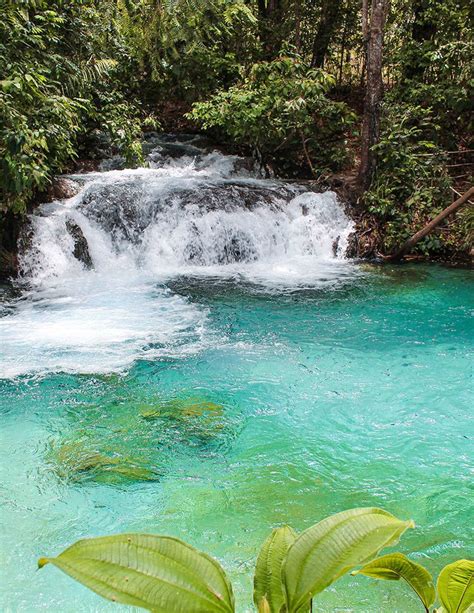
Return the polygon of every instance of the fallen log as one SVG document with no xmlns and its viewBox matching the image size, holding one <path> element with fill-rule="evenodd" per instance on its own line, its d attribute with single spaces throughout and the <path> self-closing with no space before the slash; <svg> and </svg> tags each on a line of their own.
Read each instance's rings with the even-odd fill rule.
<svg viewBox="0 0 474 613">
<path fill-rule="evenodd" d="M 423 228 L 411 237 L 396 251 L 392 254 L 384 257 L 385 260 L 395 261 L 400 259 L 407 253 L 422 239 L 430 233 L 445 219 L 457 210 L 474 196 L 474 187 L 473 186 L 440 213 Z"/>
</svg>

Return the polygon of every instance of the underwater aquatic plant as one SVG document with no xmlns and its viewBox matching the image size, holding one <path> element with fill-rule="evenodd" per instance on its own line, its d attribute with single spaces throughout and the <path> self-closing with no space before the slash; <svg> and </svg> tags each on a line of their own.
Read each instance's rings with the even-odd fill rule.
<svg viewBox="0 0 474 613">
<path fill-rule="evenodd" d="M 71 413 L 74 424 L 65 437 L 51 441 L 46 456 L 49 467 L 60 480 L 72 483 L 96 482 L 114 484 L 131 482 L 159 480 L 165 473 L 168 460 L 176 454 L 177 445 L 184 450 L 189 450 L 193 453 L 208 453 L 221 444 L 225 438 L 236 433 L 237 422 L 226 413 L 224 405 L 197 397 L 157 398 L 142 404 L 133 399 L 111 403 L 105 407 L 93 405 Z"/>
</svg>

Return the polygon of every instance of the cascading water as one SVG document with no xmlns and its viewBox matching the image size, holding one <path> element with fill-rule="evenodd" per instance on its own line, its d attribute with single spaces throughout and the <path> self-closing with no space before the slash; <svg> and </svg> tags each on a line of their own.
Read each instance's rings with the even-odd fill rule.
<svg viewBox="0 0 474 613">
<path fill-rule="evenodd" d="M 162 153 L 162 146 L 155 146 L 149 154 L 149 167 L 132 170 L 114 170 L 71 176 L 80 186 L 80 192 L 72 198 L 43 205 L 31 217 L 21 256 L 22 279 L 27 289 L 12 320 L 2 320 L 6 357 L 5 374 L 10 376 L 35 371 L 107 372 L 123 368 L 138 358 L 198 350 L 211 334 L 206 328 L 206 312 L 171 292 L 165 282 L 176 275 L 234 277 L 261 284 L 297 287 L 324 285 L 344 278 L 350 265 L 344 260 L 344 251 L 352 225 L 333 192 L 315 193 L 300 186 L 262 179 L 242 167 L 242 159 L 216 152 L 206 153 L 189 144 L 174 143 L 173 157 Z M 29 359 L 25 360 L 24 343 L 28 344 Z"/>
<path fill-rule="evenodd" d="M 234 162 L 239 159 L 213 152 L 202 157 L 198 164 L 188 156 L 169 161 L 158 168 L 102 172 L 70 177 L 84 184 L 79 195 L 69 200 L 46 205 L 31 218 L 33 233 L 31 243 L 21 259 L 24 273 L 33 284 L 79 272 L 82 267 L 74 255 L 75 241 L 67 223 L 79 228 L 87 243 L 95 271 L 99 273 L 125 267 L 158 275 L 191 272 L 195 274 L 231 274 L 235 271 L 251 273 L 264 266 L 270 279 L 273 268 L 283 265 L 294 258 L 312 258 L 312 276 L 318 280 L 318 262 L 327 262 L 343 256 L 351 224 L 333 192 L 315 193 L 303 188 L 251 177 L 234 170 Z"/>
</svg>

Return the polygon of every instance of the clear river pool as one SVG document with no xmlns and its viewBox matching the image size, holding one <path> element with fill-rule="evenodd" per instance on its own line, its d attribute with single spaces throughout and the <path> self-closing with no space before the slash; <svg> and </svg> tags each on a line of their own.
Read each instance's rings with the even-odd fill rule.
<svg viewBox="0 0 474 613">
<path fill-rule="evenodd" d="M 273 526 L 289 524 L 299 531 L 332 513 L 356 506 L 378 506 L 417 524 L 396 547 L 437 573 L 445 563 L 474 555 L 472 329 L 472 271 L 425 265 L 381 266 L 347 261 L 342 253 L 352 226 L 335 195 L 269 180 L 239 166 L 237 158 L 198 149 L 191 140 L 184 145 L 170 141 L 151 143 L 148 169 L 110 170 L 70 177 L 81 189 L 74 198 L 45 205 L 33 215 L 22 255 L 22 278 L 2 290 L 0 307 L 1 375 L 1 611 L 87 612 L 132 610 L 104 601 L 51 566 L 37 572 L 37 557 L 56 554 L 80 537 L 134 531 L 176 535 L 219 559 L 232 579 L 239 612 L 251 611 L 252 573 L 258 549 Z M 315 612 L 417 612 L 421 608 L 403 585 L 347 575 L 314 601 Z"/>
</svg>

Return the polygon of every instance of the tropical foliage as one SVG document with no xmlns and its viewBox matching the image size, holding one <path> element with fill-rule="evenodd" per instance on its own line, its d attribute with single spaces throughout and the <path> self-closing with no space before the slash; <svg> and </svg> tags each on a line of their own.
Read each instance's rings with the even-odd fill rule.
<svg viewBox="0 0 474 613">
<path fill-rule="evenodd" d="M 367 53 L 367 33 L 362 30 L 363 8 L 374 2 L 253 0 L 0 0 L 0 211 L 23 213 L 38 193 L 47 187 L 53 175 L 70 166 L 73 160 L 120 153 L 129 165 L 141 163 L 140 130 L 161 126 L 173 129 L 208 130 L 227 145 L 256 155 L 266 167 L 282 175 L 322 179 L 353 187 L 364 139 L 361 135 Z M 376 247 L 386 253 L 448 204 L 454 190 L 463 191 L 472 182 L 473 152 L 472 130 L 473 71 L 472 8 L 469 0 L 384 0 L 387 10 L 384 29 L 382 67 L 384 102 L 380 110 L 381 136 L 373 151 L 377 163 L 367 193 L 352 192 L 365 212 L 370 214 L 381 238 Z M 445 256 L 469 249 L 473 213 L 458 212 L 449 223 L 416 246 L 419 253 Z"/>
<path fill-rule="evenodd" d="M 406 530 L 414 527 L 413 522 L 400 520 L 387 512 L 376 508 L 358 508 L 339 513 L 323 520 L 299 534 L 287 526 L 276 528 L 265 541 L 257 559 L 254 581 L 254 604 L 259 613 L 298 613 L 310 611 L 312 599 L 354 567 L 362 566 L 352 574 L 362 574 L 379 579 L 396 580 L 403 579 L 416 593 L 427 612 L 436 600 L 436 593 L 431 575 L 428 571 L 402 554 L 390 554 L 373 559 L 382 548 L 395 545 Z M 115 602 L 141 607 L 159 613 L 231 613 L 236 611 L 232 587 L 224 571 L 217 561 L 176 538 L 143 534 L 123 534 L 112 536 L 80 540 L 55 558 L 40 558 L 39 568 L 51 563 L 98 594 Z M 441 570 L 437 584 L 439 600 L 447 613 L 462 613 L 474 606 L 474 561 L 459 560 Z"/>
<path fill-rule="evenodd" d="M 205 128 L 219 128 L 219 133 L 237 143 L 250 145 L 267 157 L 270 153 L 280 161 L 279 167 L 289 169 L 297 163 L 301 166 L 308 165 L 311 174 L 338 169 L 347 159 L 347 150 L 345 146 L 345 135 L 356 118 L 345 103 L 332 100 L 326 94 L 334 83 L 334 77 L 319 68 L 310 69 L 300 56 L 294 54 L 282 56 L 270 62 L 260 62 L 252 66 L 242 81 L 225 91 L 221 91 L 205 102 L 196 103 L 188 117 L 196 120 Z"/>
<path fill-rule="evenodd" d="M 126 100 L 127 83 L 123 81 L 124 65 L 130 64 L 130 59 L 123 52 L 115 37 L 112 19 L 109 28 L 103 29 L 104 18 L 110 17 L 111 3 L 105 3 L 99 8 L 94 0 L 75 0 L 71 2 L 38 0 L 1 0 L 0 47 L 0 155 L 1 162 L 0 187 L 1 208 L 23 213 L 34 192 L 47 188 L 53 174 L 62 170 L 71 159 L 78 156 L 80 150 L 78 140 L 81 135 L 86 140 L 95 131 L 103 131 L 110 140 L 115 140 L 120 150 L 129 158 L 141 158 L 136 143 L 140 133 L 137 106 Z"/>
<path fill-rule="evenodd" d="M 239 0 L 229 2 L 225 0 L 168 0 L 158 3 L 152 0 L 121 2 L 122 10 L 121 27 L 131 51 L 138 61 L 143 74 L 148 97 L 159 97 L 164 94 L 192 102 L 198 98 L 211 94 L 217 87 L 226 87 L 238 78 L 240 67 L 250 62 L 258 51 L 257 19 L 249 3 Z"/>
<path fill-rule="evenodd" d="M 428 134 L 434 135 L 440 130 L 431 110 L 422 107 L 391 103 L 384 110 L 383 132 L 380 141 L 375 147 L 378 159 L 377 170 L 370 189 L 366 195 L 367 209 L 383 221 L 385 230 L 383 248 L 386 254 L 421 228 L 450 202 L 452 181 L 446 168 L 447 158 L 442 149 Z M 439 236 L 433 235 L 426 238 L 418 247 L 424 254 L 442 248 L 442 238 Z"/>
</svg>

